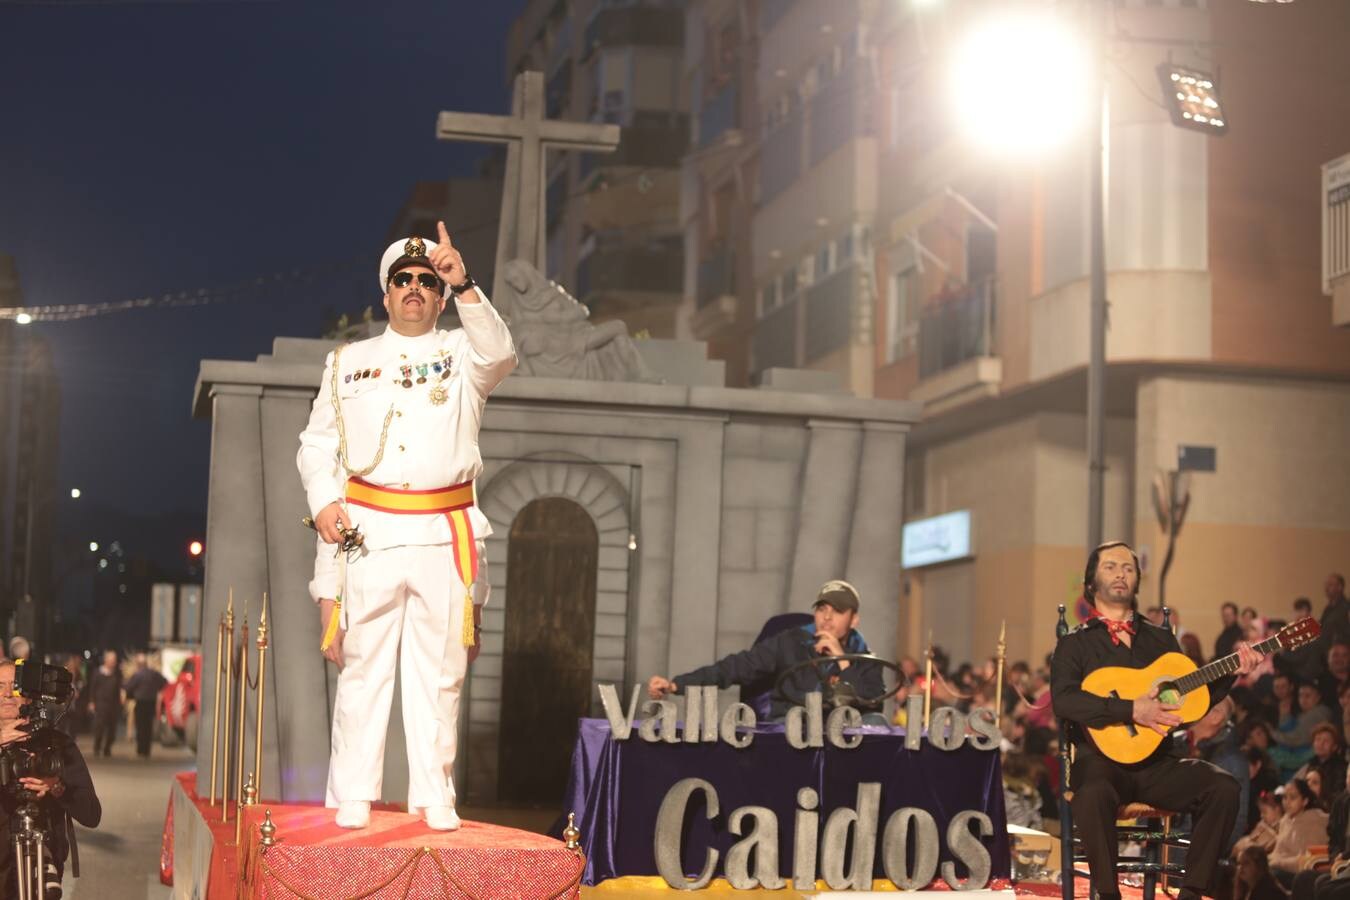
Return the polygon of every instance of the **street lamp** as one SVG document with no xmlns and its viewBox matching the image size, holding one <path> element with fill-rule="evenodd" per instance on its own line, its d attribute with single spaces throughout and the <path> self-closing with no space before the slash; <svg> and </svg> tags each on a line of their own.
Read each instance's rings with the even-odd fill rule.
<svg viewBox="0 0 1350 900">
<path fill-rule="evenodd" d="M 1002 154 L 1032 156 L 1064 143 L 1080 127 L 1082 111 L 1088 105 L 1091 68 L 1080 37 L 1056 18 L 1041 14 L 1024 13 L 1002 16 L 982 24 L 969 33 L 957 50 L 952 76 L 952 101 L 957 126 L 978 144 L 988 145 Z"/>
<path fill-rule="evenodd" d="M 1108 3 L 1103 0 L 1086 0 L 1087 28 L 1077 35 L 1058 18 L 1029 14 L 994 20 L 973 32 L 957 53 L 954 82 L 957 91 L 958 121 L 967 133 L 1001 151 L 1035 152 L 1063 142 L 1086 123 L 1090 203 L 1089 216 L 1090 347 L 1087 380 L 1088 523 L 1087 546 L 1092 549 L 1102 542 L 1104 501 L 1106 276 L 1105 259 L 1105 156 L 1108 145 L 1108 115 L 1103 49 Z"/>
<path fill-rule="evenodd" d="M 1227 130 L 1226 117 L 1222 109 L 1215 75 L 1210 73 L 1166 62 L 1156 67 L 1166 104 L 1174 125 L 1213 135 L 1224 135 Z"/>
</svg>

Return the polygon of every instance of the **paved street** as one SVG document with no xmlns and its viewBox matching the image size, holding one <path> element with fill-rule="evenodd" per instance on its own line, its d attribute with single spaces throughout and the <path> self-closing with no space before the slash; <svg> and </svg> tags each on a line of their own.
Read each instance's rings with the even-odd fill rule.
<svg viewBox="0 0 1350 900">
<path fill-rule="evenodd" d="M 65 897 L 82 900 L 163 900 L 170 895 L 170 889 L 159 885 L 158 870 L 161 836 L 173 774 L 195 766 L 193 756 L 184 748 L 169 749 L 156 745 L 148 762 L 135 757 L 134 743 L 119 738 L 111 758 L 92 759 L 90 737 L 84 734 L 78 741 L 90 765 L 93 779 L 103 807 L 103 820 L 96 831 L 77 826 L 82 877 L 71 879 L 68 863 L 64 885 Z"/>
</svg>

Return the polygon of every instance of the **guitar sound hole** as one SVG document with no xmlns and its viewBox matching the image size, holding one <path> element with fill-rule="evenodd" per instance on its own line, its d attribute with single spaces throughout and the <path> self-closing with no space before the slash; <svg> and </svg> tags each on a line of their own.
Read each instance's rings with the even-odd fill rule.
<svg viewBox="0 0 1350 900">
<path fill-rule="evenodd" d="M 1175 682 L 1167 681 L 1158 685 L 1158 699 L 1162 702 L 1169 704 L 1180 705 L 1182 701 L 1182 695 Z"/>
</svg>

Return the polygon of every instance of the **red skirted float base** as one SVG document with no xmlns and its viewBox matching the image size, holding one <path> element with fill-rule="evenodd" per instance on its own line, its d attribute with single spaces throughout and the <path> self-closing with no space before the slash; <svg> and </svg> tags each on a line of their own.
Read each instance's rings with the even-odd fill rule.
<svg viewBox="0 0 1350 900">
<path fill-rule="evenodd" d="M 348 831 L 333 825 L 333 811 L 314 806 L 262 802 L 245 810 L 244 849 L 235 845 L 235 823 L 221 824 L 221 806 L 212 807 L 195 795 L 195 774 L 183 773 L 175 783 L 166 822 L 161 868 L 162 880 L 176 885 L 175 896 L 197 896 L 214 900 L 239 896 L 241 873 L 247 876 L 244 894 L 251 897 L 344 899 L 349 898 L 577 898 L 583 860 L 555 839 L 519 830 L 468 821 L 456 832 L 433 832 L 418 818 L 402 812 L 375 809 L 368 829 Z M 268 810 L 276 827 L 274 847 L 260 848 L 258 828 Z"/>
</svg>

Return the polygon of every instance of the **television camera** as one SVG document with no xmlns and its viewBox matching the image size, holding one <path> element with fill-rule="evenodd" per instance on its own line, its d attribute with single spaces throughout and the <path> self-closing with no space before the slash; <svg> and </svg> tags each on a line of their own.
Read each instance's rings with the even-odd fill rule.
<svg viewBox="0 0 1350 900">
<path fill-rule="evenodd" d="M 47 881 L 47 862 L 48 820 L 37 802 L 38 796 L 26 787 L 21 779 L 29 777 L 46 778 L 61 775 L 65 748 L 72 740 L 55 725 L 74 700 L 73 676 L 66 669 L 31 659 L 16 661 L 13 695 L 21 701 L 20 718 L 27 721 L 21 728 L 28 736 L 0 747 L 0 792 L 7 808 L 15 809 L 12 831 L 20 900 L 45 900 L 51 887 L 59 891 L 59 883 L 51 886 Z"/>
</svg>

